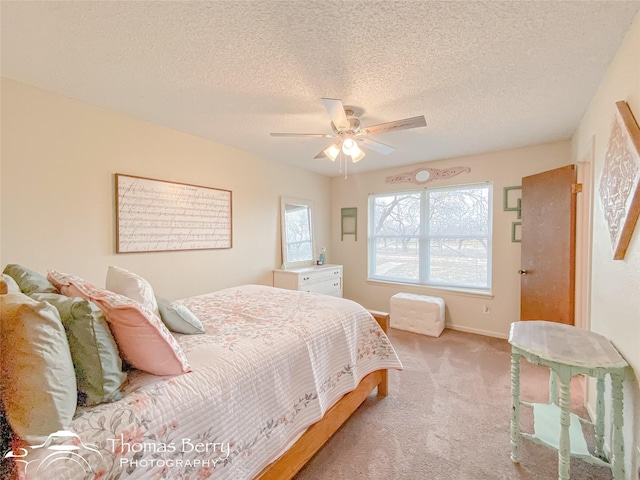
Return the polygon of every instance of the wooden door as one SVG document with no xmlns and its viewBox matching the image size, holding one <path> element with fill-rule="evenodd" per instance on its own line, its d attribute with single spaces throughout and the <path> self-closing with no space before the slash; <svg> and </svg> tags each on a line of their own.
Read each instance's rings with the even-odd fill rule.
<svg viewBox="0 0 640 480">
<path fill-rule="evenodd" d="M 522 220 L 521 243 L 521 320 L 546 320 L 573 325 L 575 304 L 575 250 L 576 194 L 577 190 L 575 165 L 569 165 L 564 167 L 522 178 Z"/>
</svg>

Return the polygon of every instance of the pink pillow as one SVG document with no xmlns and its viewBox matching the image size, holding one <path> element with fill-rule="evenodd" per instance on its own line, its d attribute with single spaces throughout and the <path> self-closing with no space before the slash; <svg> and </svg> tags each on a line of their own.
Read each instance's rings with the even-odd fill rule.
<svg viewBox="0 0 640 480">
<path fill-rule="evenodd" d="M 148 308 L 124 296 L 95 286 L 76 276 L 49 270 L 47 278 L 62 294 L 71 297 L 79 297 L 94 302 L 103 312 L 118 345 L 122 357 L 134 367 L 155 375 L 175 375 L 190 372 L 191 368 L 184 353 L 171 333 L 157 316 Z"/>
</svg>

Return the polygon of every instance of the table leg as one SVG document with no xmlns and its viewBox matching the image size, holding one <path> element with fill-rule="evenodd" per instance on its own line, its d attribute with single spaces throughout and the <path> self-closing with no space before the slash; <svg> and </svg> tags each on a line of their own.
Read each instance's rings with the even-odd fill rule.
<svg viewBox="0 0 640 480">
<path fill-rule="evenodd" d="M 612 466 L 613 476 L 615 480 L 622 480 L 625 478 L 624 459 L 624 449 L 622 427 L 623 429 L 623 378 L 624 373 L 611 373 L 612 395 L 612 426 L 613 430 L 612 449 Z"/>
<path fill-rule="evenodd" d="M 597 377 L 597 381 L 596 385 L 597 389 L 596 408 L 596 414 L 595 435 L 596 439 L 595 450 L 595 456 L 605 460 L 607 460 L 603 449 L 604 443 L 604 417 L 605 413 L 604 400 L 604 395 L 605 385 L 604 374 L 599 374 Z"/>
<path fill-rule="evenodd" d="M 511 382 L 512 406 L 510 430 L 511 452 L 511 460 L 515 463 L 519 463 L 521 459 L 520 451 L 521 447 L 520 422 L 520 363 L 521 355 L 512 350 L 511 357 Z"/>
<path fill-rule="evenodd" d="M 570 385 L 571 379 L 570 372 L 561 370 L 559 375 L 560 379 L 560 393 L 559 397 L 560 419 L 561 429 L 560 433 L 558 457 L 558 480 L 569 480 L 570 476 L 570 438 L 569 434 L 571 401 L 570 390 Z"/>
<path fill-rule="evenodd" d="M 554 370 L 550 370 L 549 387 L 549 403 L 557 405 L 558 403 L 558 394 L 557 379 L 557 375 Z"/>
</svg>

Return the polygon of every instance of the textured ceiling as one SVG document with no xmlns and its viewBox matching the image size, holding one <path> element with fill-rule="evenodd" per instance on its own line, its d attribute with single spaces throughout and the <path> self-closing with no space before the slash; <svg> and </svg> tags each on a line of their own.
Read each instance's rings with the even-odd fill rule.
<svg viewBox="0 0 640 480">
<path fill-rule="evenodd" d="M 242 149 L 271 160 L 287 162 L 328 175 L 338 175 L 338 167 L 327 159 L 312 158 L 329 143 L 328 139 L 272 138 L 270 132 L 331 133 L 329 118 L 320 97 L 338 98 L 365 110 L 360 121 L 365 126 L 424 114 L 427 127 L 378 135 L 373 139 L 398 147 L 388 157 L 372 151 L 349 172 L 364 171 L 570 138 L 640 6 L 640 1 L 336 1 L 285 1 L 278 0 L 167 2 L 136 1 L 32 2 L 0 1 L 2 76 Z"/>
</svg>

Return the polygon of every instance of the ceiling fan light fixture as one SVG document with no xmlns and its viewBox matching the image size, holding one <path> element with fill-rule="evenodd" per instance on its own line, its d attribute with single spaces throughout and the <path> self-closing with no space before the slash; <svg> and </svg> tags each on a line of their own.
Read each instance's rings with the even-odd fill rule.
<svg viewBox="0 0 640 480">
<path fill-rule="evenodd" d="M 333 161 L 336 159 L 340 152 L 340 145 L 338 144 L 333 144 L 324 150 L 324 154 Z"/>
<path fill-rule="evenodd" d="M 360 150 L 359 149 L 356 143 L 353 139 L 349 138 L 347 138 L 343 141 L 342 146 L 342 150 L 345 154 L 350 155 L 353 153 L 355 153 Z"/>
<path fill-rule="evenodd" d="M 355 148 L 357 149 L 357 153 L 352 150 L 351 156 L 353 163 L 356 163 L 362 159 L 365 155 L 365 153 L 356 146 Z"/>
</svg>

